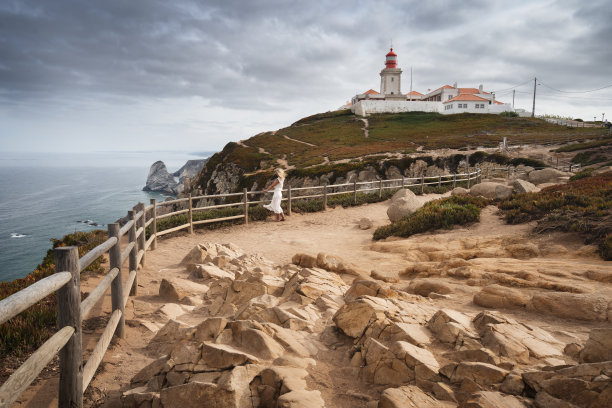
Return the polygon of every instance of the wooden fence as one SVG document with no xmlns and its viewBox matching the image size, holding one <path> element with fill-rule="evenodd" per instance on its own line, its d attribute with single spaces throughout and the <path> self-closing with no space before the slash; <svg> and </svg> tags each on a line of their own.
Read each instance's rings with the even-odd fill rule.
<svg viewBox="0 0 612 408">
<path fill-rule="evenodd" d="M 9 320 L 51 294 L 56 293 L 58 306 L 58 331 L 33 353 L 0 387 L 0 407 L 9 407 L 34 380 L 46 365 L 59 353 L 59 407 L 82 407 L 84 393 L 94 376 L 113 337 L 125 337 L 125 306 L 129 296 L 137 294 L 138 268 L 144 266 L 146 250 L 155 250 L 158 237 L 184 229 L 192 233 L 195 225 L 241 219 L 248 223 L 249 207 L 265 202 L 261 200 L 249 200 L 249 197 L 260 195 L 263 191 L 244 191 L 240 193 L 189 197 L 157 203 L 153 198 L 150 205 L 139 204 L 127 213 L 129 220 L 122 228 L 116 223 L 108 224 L 108 239 L 80 258 L 77 247 L 61 247 L 54 250 L 56 273 L 43 279 L 0 301 L 0 325 Z M 482 172 L 478 169 L 470 171 L 459 174 L 371 181 L 286 189 L 284 195 L 289 215 L 294 200 L 322 198 L 326 208 L 328 197 L 343 194 L 352 194 L 356 203 L 358 193 L 378 191 L 380 197 L 384 190 L 410 186 L 424 191 L 425 186 L 439 186 L 452 183 L 454 188 L 458 183 L 464 182 L 469 186 L 481 180 Z M 89 359 L 83 365 L 82 334 L 82 321 L 88 317 L 94 306 L 105 294 L 110 285 L 111 291 L 112 314 Z M 109 271 L 87 298 L 81 302 L 80 273 L 97 259 L 107 253 L 109 257 Z M 196 212 L 227 207 L 243 207 L 243 214 L 218 218 L 194 221 L 192 216 Z M 187 214 L 187 223 L 158 232 L 158 220 L 182 214 Z M 193 208 L 194 201 L 232 199 L 236 202 Z M 157 210 L 172 205 L 185 208 L 159 215 Z M 122 249 L 122 237 L 127 234 L 127 239 Z M 123 270 L 129 273 L 123 284 Z M 145 238 L 149 227 L 149 239 Z M 123 268 L 127 260 L 128 268 Z"/>
</svg>

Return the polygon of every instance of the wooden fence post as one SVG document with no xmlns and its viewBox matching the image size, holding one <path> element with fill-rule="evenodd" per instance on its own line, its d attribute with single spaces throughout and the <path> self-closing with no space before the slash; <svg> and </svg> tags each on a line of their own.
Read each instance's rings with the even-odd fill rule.
<svg viewBox="0 0 612 408">
<path fill-rule="evenodd" d="M 353 190 L 354 202 L 356 205 L 357 201 L 357 181 L 356 180 L 354 181 Z"/>
<path fill-rule="evenodd" d="M 150 202 L 153 206 L 152 211 L 153 222 L 149 225 L 151 225 L 150 233 L 153 237 L 154 236 L 153 240 L 151 244 L 151 250 L 155 250 L 157 246 L 157 224 L 156 203 L 156 199 L 151 199 Z"/>
<path fill-rule="evenodd" d="M 422 174 L 421 181 L 421 194 L 425 193 L 424 192 L 424 174 Z"/>
<path fill-rule="evenodd" d="M 137 261 L 138 249 L 138 245 L 136 237 L 136 223 L 134 222 L 132 226 L 128 232 L 128 244 L 134 243 L 129 255 L 129 272 L 135 271 L 135 277 L 134 281 L 130 290 L 130 295 L 137 295 L 138 267 Z M 128 215 L 129 219 L 133 221 L 135 216 L 135 211 L 128 211 Z"/>
<path fill-rule="evenodd" d="M 76 246 L 55 248 L 54 252 L 56 272 L 72 272 L 72 279 L 57 291 L 58 315 L 58 329 L 71 325 L 75 330 L 69 341 L 59 352 L 60 377 L 58 406 L 62 408 L 81 408 L 83 404 L 83 366 L 81 312 L 80 271 L 78 250 Z"/>
<path fill-rule="evenodd" d="M 327 195 L 328 183 L 326 182 L 325 181 L 323 194 L 324 204 L 324 210 L 328 209 L 327 208 Z"/>
<path fill-rule="evenodd" d="M 137 250 L 143 250 L 143 254 L 142 256 L 140 265 L 144 267 L 145 263 L 146 253 L 145 248 L 146 240 L 144 231 L 146 223 L 146 220 L 145 207 L 144 203 L 139 203 L 139 208 L 143 213 L 142 217 L 140 218 L 138 222 L 139 226 L 143 228 L 143 232 L 138 238 L 138 245 L 139 249 Z"/>
<path fill-rule="evenodd" d="M 438 186 L 440 189 L 441 185 L 441 175 L 439 175 L 438 180 Z"/>
<path fill-rule="evenodd" d="M 456 173 L 454 173 L 453 176 L 453 189 L 456 188 Z"/>
<path fill-rule="evenodd" d="M 507 179 L 511 178 L 510 177 L 510 166 L 507 166 Z"/>
<path fill-rule="evenodd" d="M 108 234 L 109 238 L 116 237 L 118 242 L 109 250 L 109 264 L 110 269 L 118 268 L 118 273 L 111 283 L 111 291 L 112 311 L 120 310 L 122 314 L 116 329 L 115 333 L 119 338 L 124 338 L 125 334 L 124 300 L 123 296 L 122 273 L 121 257 L 120 230 L 119 224 L 115 223 L 110 223 L 108 226 Z M 137 283 L 135 278 L 134 285 Z"/>
<path fill-rule="evenodd" d="M 292 198 L 291 185 L 288 185 L 288 215 L 291 215 L 292 207 Z"/>
<path fill-rule="evenodd" d="M 379 180 L 379 198 L 382 198 L 382 190 L 383 180 L 381 180 L 383 179 Z"/>
<path fill-rule="evenodd" d="M 406 177 L 402 176 L 402 183 L 401 187 L 404 188 L 405 186 L 405 178 Z"/>
<path fill-rule="evenodd" d="M 467 187 L 469 190 L 470 186 L 471 176 L 469 170 L 469 166 L 467 169 L 466 175 L 467 173 Z"/>
<path fill-rule="evenodd" d="M 243 196 L 244 208 L 245 224 L 248 224 L 248 195 L 247 188 L 243 188 Z"/>
<path fill-rule="evenodd" d="M 189 234 L 193 234 L 194 233 L 193 226 L 193 208 L 192 195 L 193 194 L 189 193 L 188 202 L 188 208 L 189 228 Z"/>
</svg>

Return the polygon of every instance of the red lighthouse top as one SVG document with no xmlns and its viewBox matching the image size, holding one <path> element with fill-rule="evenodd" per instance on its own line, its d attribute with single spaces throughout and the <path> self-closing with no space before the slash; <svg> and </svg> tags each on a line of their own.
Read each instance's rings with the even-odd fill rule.
<svg viewBox="0 0 612 408">
<path fill-rule="evenodd" d="M 393 48 L 391 48 L 389 52 L 389 53 L 386 54 L 386 60 L 385 62 L 386 68 L 396 68 L 397 66 L 397 54 L 393 52 Z"/>
</svg>

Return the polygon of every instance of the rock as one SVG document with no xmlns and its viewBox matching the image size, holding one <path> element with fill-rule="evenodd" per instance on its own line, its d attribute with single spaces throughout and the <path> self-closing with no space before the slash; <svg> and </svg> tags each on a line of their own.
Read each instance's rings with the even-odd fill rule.
<svg viewBox="0 0 612 408">
<path fill-rule="evenodd" d="M 467 195 L 469 194 L 469 190 L 462 187 L 455 187 L 451 192 L 451 196 L 456 196 Z"/>
<path fill-rule="evenodd" d="M 448 352 L 443 355 L 446 358 L 453 361 L 460 362 L 464 361 L 469 362 L 480 362 L 495 365 L 499 364 L 499 358 L 493 353 L 489 350 L 485 348 L 479 349 L 473 349 L 454 351 Z"/>
<path fill-rule="evenodd" d="M 425 327 L 418 324 L 413 324 L 397 322 L 385 327 L 379 336 L 379 340 L 388 342 L 390 343 L 396 341 L 405 341 L 417 346 L 422 347 L 431 343 L 431 332 Z"/>
<path fill-rule="evenodd" d="M 277 408 L 324 408 L 325 406 L 324 400 L 322 399 L 320 391 L 316 390 L 294 390 L 281 395 L 277 401 Z"/>
<path fill-rule="evenodd" d="M 205 246 L 201 244 L 199 244 L 192 248 L 189 252 L 181 261 L 180 264 L 182 266 L 187 266 L 191 264 L 202 264 L 206 258 L 208 254 L 208 252 Z"/>
<path fill-rule="evenodd" d="M 507 394 L 517 395 L 521 395 L 525 387 L 523 380 L 521 375 L 515 372 L 511 372 L 506 376 L 504 380 L 500 386 L 499 390 Z"/>
<path fill-rule="evenodd" d="M 559 183 L 563 177 L 567 177 L 568 173 L 563 172 L 552 168 L 546 168 L 544 169 L 531 171 L 529 174 L 528 181 L 536 185 L 539 185 L 545 183 Z"/>
<path fill-rule="evenodd" d="M 382 295 L 381 297 L 384 297 L 385 290 L 383 286 L 377 282 L 372 280 L 355 280 L 345 294 L 345 301 L 351 301 L 361 296 L 372 296 L 376 297 Z"/>
<path fill-rule="evenodd" d="M 581 350 L 582 352 L 583 346 L 577 343 L 568 343 L 564 349 L 564 354 L 565 354 L 572 358 L 579 361 Z"/>
<path fill-rule="evenodd" d="M 390 203 L 394 203 L 400 199 L 404 198 L 408 198 L 411 199 L 417 196 L 409 189 L 401 188 L 403 189 L 400 189 L 394 194 L 390 200 Z"/>
<path fill-rule="evenodd" d="M 549 293 L 538 293 L 534 295 L 528 305 L 528 309 L 544 314 L 554 315 L 560 317 L 580 320 L 601 321 L 607 321 L 608 299 L 605 295 L 591 294 L 578 294 L 563 292 L 553 292 Z"/>
<path fill-rule="evenodd" d="M 285 404 L 286 407 L 304 407 L 304 405 L 290 405 L 294 403 L 299 404 L 296 397 L 301 396 L 307 401 L 315 401 L 314 407 L 319 407 L 325 405 L 315 405 L 319 402 L 314 394 L 303 393 L 298 392 L 306 389 L 306 383 L 304 379 L 309 373 L 305 370 L 300 368 L 272 366 L 263 370 L 253 379 L 250 385 L 251 394 L 259 400 L 259 404 L 254 404 L 254 406 L 269 407 L 277 407 L 279 402 Z M 298 391 L 297 393 L 289 396 L 282 400 L 279 399 L 282 395 Z"/>
<path fill-rule="evenodd" d="M 538 192 L 541 190 L 537 187 L 533 184 L 525 180 L 519 179 L 515 179 L 513 183 L 513 187 L 514 189 L 517 193 Z"/>
<path fill-rule="evenodd" d="M 369 218 L 368 218 L 365 217 L 360 219 L 358 224 L 360 229 L 362 230 L 366 230 L 372 228 L 373 226 L 373 221 Z"/>
<path fill-rule="evenodd" d="M 409 284 L 408 291 L 415 294 L 426 297 L 433 292 L 440 294 L 447 294 L 452 293 L 452 289 L 449 285 L 433 279 L 415 279 Z"/>
<path fill-rule="evenodd" d="M 590 331 L 589 337 L 583 349 L 580 353 L 580 362 L 592 363 L 612 360 L 612 327 L 606 327 L 604 328 L 595 328 Z"/>
<path fill-rule="evenodd" d="M 203 167 L 208 160 L 208 158 L 204 159 L 198 159 L 188 160 L 180 169 L 173 173 L 173 177 L 178 177 L 180 183 L 185 183 L 186 179 L 193 179 Z"/>
<path fill-rule="evenodd" d="M 496 183 L 490 182 L 482 182 L 471 187 L 470 191 L 470 195 L 475 196 L 482 196 L 489 199 L 504 199 L 508 197 L 512 194 L 512 188 L 503 184 Z"/>
<path fill-rule="evenodd" d="M 213 317 L 207 319 L 195 327 L 194 339 L 199 342 L 214 342 L 222 331 L 224 330 L 227 324 L 227 320 L 222 317 Z"/>
<path fill-rule="evenodd" d="M 220 408 L 232 408 L 236 406 L 233 403 L 234 397 L 232 391 L 226 390 L 214 383 L 188 382 L 188 383 L 172 387 L 162 389 L 160 393 L 161 401 L 164 408 L 201 408 L 203 404 Z"/>
<path fill-rule="evenodd" d="M 257 363 L 258 359 L 254 356 L 241 351 L 229 345 L 208 343 L 202 343 L 201 359 L 198 363 L 214 369 L 225 369 L 241 365 L 248 364 Z"/>
<path fill-rule="evenodd" d="M 438 399 L 444 401 L 457 402 L 454 391 L 452 389 L 449 385 L 442 382 L 438 382 L 433 385 L 432 390 L 433 395 Z"/>
<path fill-rule="evenodd" d="M 473 302 L 478 305 L 489 308 L 516 308 L 525 307 L 530 299 L 519 290 L 510 288 L 495 284 L 484 287 L 480 292 L 479 292 L 474 295 Z"/>
<path fill-rule="evenodd" d="M 418 198 L 411 191 L 406 189 L 405 191 L 410 191 L 410 193 L 405 193 L 404 197 L 399 198 L 391 204 L 387 210 L 387 214 L 391 222 L 395 222 L 403 217 L 411 214 L 422 206 L 422 204 Z"/>
<path fill-rule="evenodd" d="M 429 321 L 427 326 L 441 342 L 454 344 L 460 334 L 465 337 L 477 338 L 477 336 L 471 329 L 471 323 L 469 317 L 460 312 L 448 309 L 442 309 L 435 313 Z"/>
<path fill-rule="evenodd" d="M 311 268 L 316 266 L 317 264 L 317 259 L 314 257 L 306 254 L 298 253 L 293 256 L 292 261 L 293 264 L 307 268 Z"/>
<path fill-rule="evenodd" d="M 132 378 L 131 383 L 133 385 L 141 384 L 145 384 L 152 378 L 156 376 L 162 372 L 164 368 L 168 367 L 171 368 L 171 365 L 168 364 L 169 356 L 163 356 L 158 359 L 153 361 L 146 366 L 142 369 Z"/>
<path fill-rule="evenodd" d="M 433 383 L 439 380 L 438 373 L 440 366 L 432 353 L 426 349 L 415 346 L 407 342 L 399 341 L 392 344 L 389 350 L 401 361 L 405 362 L 406 366 L 414 371 L 414 376 L 419 386 L 431 389 Z"/>
<path fill-rule="evenodd" d="M 506 395 L 499 392 L 491 391 L 479 391 L 468 398 L 461 406 L 463 408 L 527 408 L 528 406 L 514 396 Z"/>
<path fill-rule="evenodd" d="M 378 406 L 378 408 L 404 408 L 408 407 L 429 408 L 452 407 L 456 406 L 456 404 L 444 401 L 440 401 L 427 394 L 418 387 L 413 385 L 409 385 L 396 388 L 387 388 L 382 392 Z"/>
<path fill-rule="evenodd" d="M 502 382 L 508 374 L 508 371 L 491 364 L 476 362 L 460 362 L 456 368 L 450 378 L 451 383 L 462 383 L 466 378 L 473 381 L 477 384 L 484 386 L 492 384 L 497 384 Z"/>
<path fill-rule="evenodd" d="M 334 316 L 333 320 L 337 327 L 350 337 L 357 338 L 362 335 L 369 324 L 379 319 L 385 319 L 385 311 L 384 306 L 374 300 L 375 299 L 368 296 L 364 296 L 349 302 L 342 306 Z"/>
<path fill-rule="evenodd" d="M 193 278 L 206 280 L 209 279 L 219 279 L 228 278 L 232 280 L 236 279 L 235 278 L 235 274 L 233 272 L 222 269 L 209 262 L 208 264 L 199 264 L 195 265 L 194 273 L 192 274 Z"/>
<path fill-rule="evenodd" d="M 345 269 L 344 262 L 341 258 L 337 256 L 324 253 L 318 253 L 316 261 L 316 266 L 323 269 L 329 271 L 342 273 Z"/>
<path fill-rule="evenodd" d="M 208 286 L 195 283 L 188 280 L 177 278 L 173 278 L 171 279 L 162 279 L 159 289 L 159 295 L 162 299 L 170 301 L 180 301 L 187 296 L 202 295 L 207 292 L 209 288 Z"/>
<path fill-rule="evenodd" d="M 148 390 L 147 387 L 140 387 L 124 392 L 121 397 L 122 407 L 127 408 L 138 408 L 142 407 L 161 408 L 161 405 L 159 393 Z"/>
<path fill-rule="evenodd" d="M 155 191 L 167 194 L 176 194 L 178 185 L 173 176 L 168 171 L 163 161 L 158 161 L 152 164 L 147 179 L 146 184 L 142 191 Z"/>
</svg>

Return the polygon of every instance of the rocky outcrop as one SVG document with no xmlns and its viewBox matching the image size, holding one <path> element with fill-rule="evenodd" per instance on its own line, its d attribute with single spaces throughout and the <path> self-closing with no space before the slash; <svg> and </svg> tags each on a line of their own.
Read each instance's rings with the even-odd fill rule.
<svg viewBox="0 0 612 408">
<path fill-rule="evenodd" d="M 608 327 L 594 328 L 585 344 L 577 336 L 549 331 L 494 311 L 467 312 L 437 306 L 431 295 L 453 295 L 464 288 L 433 278 L 414 279 L 408 284 L 394 284 L 364 276 L 353 278 L 342 258 L 321 252 L 316 257 L 301 253 L 294 255 L 293 264 L 275 265 L 260 256 L 247 254 L 232 244 L 201 243 L 190 250 L 180 263 L 177 276 L 164 276 L 159 283 L 159 309 L 143 312 L 144 307 L 133 300 L 134 320 L 155 333 L 144 354 L 155 358 L 132 378 L 130 389 L 122 395 L 123 407 L 182 408 L 208 406 L 235 408 L 277 407 L 314 408 L 329 406 L 428 407 L 589 407 L 610 406 L 612 334 Z M 599 310 L 599 301 L 588 303 L 587 296 L 567 298 L 550 293 L 536 293 L 531 299 L 502 285 L 490 285 L 475 294 L 474 303 L 483 307 L 517 308 L 534 307 L 556 311 L 574 308 L 581 314 Z M 446 260 L 439 270 L 467 267 L 467 260 Z"/>
<path fill-rule="evenodd" d="M 177 171 L 173 173 L 169 173 L 163 161 L 158 161 L 152 164 L 147 179 L 146 184 L 142 191 L 150 191 L 159 192 L 170 195 L 175 195 L 181 193 L 190 187 L 186 185 L 202 168 L 208 159 L 202 159 L 198 160 L 189 160 Z"/>
<path fill-rule="evenodd" d="M 387 210 L 387 214 L 391 222 L 395 222 L 399 220 L 403 217 L 411 214 L 423 205 L 421 202 L 411 190 L 407 189 L 401 189 L 395 193 L 391 200 L 391 204 Z"/>
<path fill-rule="evenodd" d="M 482 196 L 486 198 L 493 199 L 504 199 L 508 197 L 512 194 L 512 188 L 507 186 L 503 184 L 491 182 L 483 182 L 473 186 L 470 190 L 470 195 L 475 196 Z"/>
<path fill-rule="evenodd" d="M 142 191 L 150 191 L 161 192 L 165 194 L 176 194 L 179 184 L 175 179 L 173 175 L 169 173 L 163 161 L 158 161 L 153 163 L 150 169 L 145 186 Z"/>
</svg>

